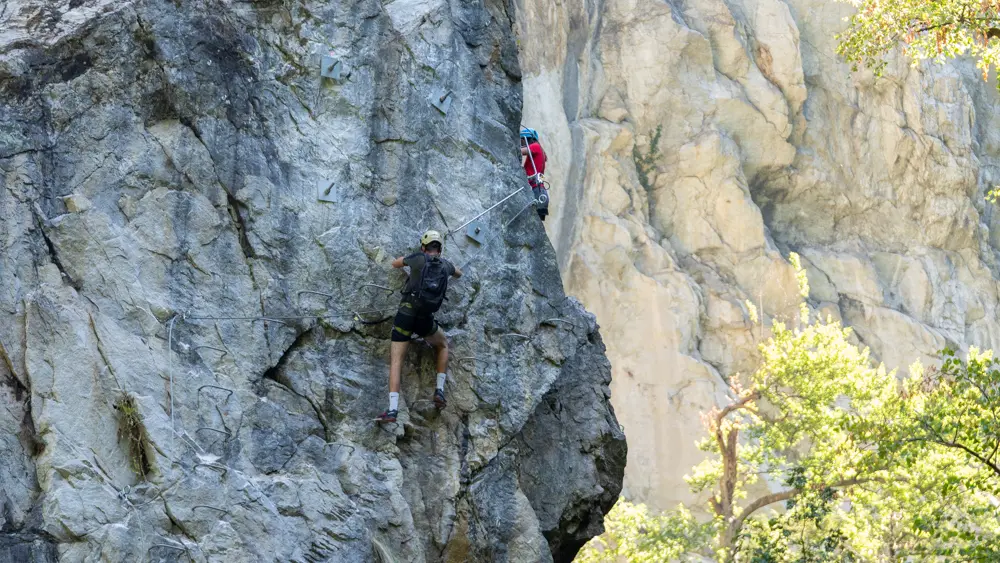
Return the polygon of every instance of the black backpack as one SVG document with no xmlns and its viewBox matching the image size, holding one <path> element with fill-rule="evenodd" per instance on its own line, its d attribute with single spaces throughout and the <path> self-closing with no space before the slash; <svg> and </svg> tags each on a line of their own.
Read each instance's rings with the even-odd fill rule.
<svg viewBox="0 0 1000 563">
<path fill-rule="evenodd" d="M 420 285 L 412 293 L 414 309 L 418 315 L 428 315 L 437 311 L 445 299 L 449 275 L 444 262 L 438 256 L 425 256 L 425 263 L 422 269 Z"/>
</svg>

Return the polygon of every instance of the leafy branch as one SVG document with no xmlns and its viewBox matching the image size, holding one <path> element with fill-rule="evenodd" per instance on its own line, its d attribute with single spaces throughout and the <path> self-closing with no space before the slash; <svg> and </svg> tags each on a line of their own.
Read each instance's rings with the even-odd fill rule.
<svg viewBox="0 0 1000 563">
<path fill-rule="evenodd" d="M 879 77 L 885 69 L 889 53 L 898 47 L 916 64 L 927 59 L 939 62 L 965 55 L 978 59 L 977 65 L 986 81 L 990 68 L 996 69 L 1000 60 L 1000 4 L 990 0 L 862 0 L 856 3 L 859 10 L 851 17 L 848 29 L 836 37 L 839 42 L 837 51 L 856 71 L 863 65 Z"/>
</svg>

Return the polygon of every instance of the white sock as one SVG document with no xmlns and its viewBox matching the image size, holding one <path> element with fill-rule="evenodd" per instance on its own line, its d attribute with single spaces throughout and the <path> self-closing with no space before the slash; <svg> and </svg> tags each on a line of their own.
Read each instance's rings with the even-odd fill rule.
<svg viewBox="0 0 1000 563">
<path fill-rule="evenodd" d="M 442 390 L 443 392 L 444 389 L 446 378 L 447 377 L 445 373 L 438 373 L 437 376 L 437 389 Z"/>
<path fill-rule="evenodd" d="M 398 410 L 398 406 L 399 394 L 398 392 L 389 392 L 389 409 L 390 411 L 394 410 Z"/>
</svg>

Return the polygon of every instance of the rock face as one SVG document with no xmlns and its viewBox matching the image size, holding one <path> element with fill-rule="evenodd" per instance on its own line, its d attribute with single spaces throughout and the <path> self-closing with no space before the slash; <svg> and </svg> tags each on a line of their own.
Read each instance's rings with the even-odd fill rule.
<svg viewBox="0 0 1000 563">
<path fill-rule="evenodd" d="M 1000 179 L 998 101 L 994 80 L 985 82 L 969 62 L 911 68 L 907 60 L 895 59 L 883 80 L 851 72 L 835 55 L 835 37 L 852 9 L 850 4 L 812 0 L 596 0 L 578 3 L 519 0 L 518 13 L 525 87 L 524 122 L 539 131 L 550 158 L 551 220 L 545 224 L 555 246 L 567 289 L 597 315 L 613 363 L 613 399 L 631 443 L 625 491 L 661 510 L 692 499 L 681 477 L 701 458 L 694 444 L 704 434 L 698 415 L 722 399 L 725 378 L 754 369 L 757 345 L 768 333 L 750 322 L 749 300 L 766 321 L 792 318 L 799 299 L 792 270 L 783 257 L 794 250 L 802 256 L 811 280 L 810 305 L 844 322 L 890 367 L 904 369 L 918 358 L 928 363 L 945 344 L 1000 349 L 997 287 L 1000 240 L 995 209 L 984 204 L 983 193 Z M 650 153 L 658 127 L 661 131 L 656 150 Z"/>
<path fill-rule="evenodd" d="M 593 316 L 565 295 L 552 247 L 532 213 L 521 213 L 531 198 L 525 191 L 483 218 L 492 236 L 480 247 L 458 233 L 448 239 L 444 253 L 466 269 L 438 318 L 451 340 L 450 406 L 439 414 L 430 402 L 435 373 L 431 350 L 417 342 L 404 365 L 401 423 L 381 430 L 371 421 L 386 403 L 389 331 L 403 273 L 389 269 L 390 258 L 410 252 L 424 228 L 452 229 L 523 184 L 515 151 L 522 96 L 511 5 L 503 1 L 229 1 L 11 0 L 0 8 L 0 401 L 0 561 L 566 561 L 601 528 L 602 516 L 619 494 L 626 453 L 624 437 L 609 403 L 610 368 Z M 329 79 L 320 77 L 323 54 L 340 62 Z"/>
</svg>

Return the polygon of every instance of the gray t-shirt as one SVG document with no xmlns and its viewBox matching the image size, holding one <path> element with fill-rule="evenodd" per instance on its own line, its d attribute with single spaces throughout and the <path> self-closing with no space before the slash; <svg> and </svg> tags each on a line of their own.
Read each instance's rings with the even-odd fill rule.
<svg viewBox="0 0 1000 563">
<path fill-rule="evenodd" d="M 408 296 L 420 287 L 422 271 L 428 256 L 422 252 L 416 252 L 404 258 L 404 265 L 410 268 L 409 278 L 406 283 L 403 290 L 403 294 Z M 455 272 L 455 267 L 447 260 L 438 255 L 449 277 L 454 276 Z"/>
</svg>

